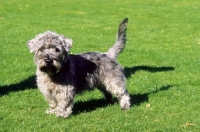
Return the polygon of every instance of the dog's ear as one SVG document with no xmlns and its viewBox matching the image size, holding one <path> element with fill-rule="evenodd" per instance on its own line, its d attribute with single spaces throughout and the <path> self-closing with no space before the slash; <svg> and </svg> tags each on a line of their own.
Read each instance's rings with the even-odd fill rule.
<svg viewBox="0 0 200 132">
<path fill-rule="evenodd" d="M 37 49 L 37 46 L 35 44 L 35 40 L 33 39 L 31 40 L 30 40 L 27 42 L 28 48 L 30 51 L 30 53 L 35 53 Z"/>
<path fill-rule="evenodd" d="M 61 35 L 60 37 L 60 41 L 61 40 L 64 47 L 67 52 L 69 52 L 71 47 L 72 47 L 73 40 L 71 39 L 66 38 L 66 37 Z"/>
<path fill-rule="evenodd" d="M 40 40 L 44 35 L 44 33 L 41 33 L 37 35 L 36 34 L 35 38 L 32 39 L 27 42 L 28 48 L 30 51 L 30 53 L 34 53 L 38 51 L 37 50 L 40 48 L 38 47 L 42 45 L 41 44 Z"/>
</svg>

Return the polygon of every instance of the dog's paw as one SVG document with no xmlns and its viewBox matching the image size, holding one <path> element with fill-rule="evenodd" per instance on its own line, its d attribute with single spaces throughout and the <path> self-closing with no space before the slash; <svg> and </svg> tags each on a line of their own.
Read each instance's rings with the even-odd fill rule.
<svg viewBox="0 0 200 132">
<path fill-rule="evenodd" d="M 131 104 L 130 103 L 130 99 L 129 95 L 123 95 L 121 98 L 120 102 L 121 110 L 129 109 Z"/>
<path fill-rule="evenodd" d="M 50 108 L 46 110 L 46 114 L 54 114 L 55 113 L 55 109 L 52 109 Z"/>
<path fill-rule="evenodd" d="M 60 112 L 56 113 L 56 117 L 61 117 L 66 118 L 71 114 L 65 111 L 64 112 Z"/>
<path fill-rule="evenodd" d="M 56 117 L 61 117 L 66 118 L 72 113 L 72 109 L 73 108 L 69 107 L 64 110 L 63 109 L 59 110 L 56 111 Z"/>
</svg>

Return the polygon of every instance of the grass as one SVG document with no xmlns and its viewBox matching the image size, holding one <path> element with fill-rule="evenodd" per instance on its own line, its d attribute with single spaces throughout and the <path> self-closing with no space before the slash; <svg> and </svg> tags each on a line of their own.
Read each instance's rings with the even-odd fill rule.
<svg viewBox="0 0 200 132">
<path fill-rule="evenodd" d="M 163 131 L 191 131 L 195 132 L 200 130 L 199 110 L 200 106 L 200 61 L 199 57 L 200 45 L 200 16 L 199 12 L 200 4 L 199 0 L 142 0 L 106 1 L 107 0 L 97 1 L 91 0 L 87 1 L 81 0 L 68 1 L 60 0 L 56 1 L 50 0 L 36 1 L 14 0 L 0 2 L 0 67 L 1 71 L 0 80 L 0 131 L 82 131 L 142 131 L 146 132 Z M 53 115 L 46 115 L 45 112 L 47 105 L 35 84 L 35 66 L 33 62 L 33 55 L 29 53 L 26 43 L 37 34 L 48 30 L 52 30 L 73 39 L 74 44 L 70 53 L 77 53 L 89 51 L 105 51 L 115 42 L 115 36 L 119 22 L 125 17 L 129 17 L 128 31 L 127 29 L 128 39 L 126 49 L 118 58 L 118 60 L 125 70 L 125 74 L 127 78 L 127 88 L 131 95 L 132 106 L 130 110 L 121 111 L 117 100 L 112 104 L 106 104 L 101 93 L 97 90 L 76 95 L 74 110 L 73 114 L 67 119 L 57 118 Z"/>
</svg>

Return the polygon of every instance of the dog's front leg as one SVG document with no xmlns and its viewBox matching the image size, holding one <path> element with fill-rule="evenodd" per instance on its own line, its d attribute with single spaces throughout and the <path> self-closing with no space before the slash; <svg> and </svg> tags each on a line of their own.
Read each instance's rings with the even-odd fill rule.
<svg viewBox="0 0 200 132">
<path fill-rule="evenodd" d="M 56 97 L 58 101 L 57 103 L 56 112 L 55 112 L 57 117 L 63 117 L 65 118 L 69 116 L 72 112 L 72 110 L 74 102 L 73 100 L 74 96 L 74 87 L 70 86 L 66 86 L 68 87 L 64 87 L 59 91 L 61 92 L 57 93 Z"/>
<path fill-rule="evenodd" d="M 57 105 L 57 103 L 55 97 L 56 96 L 53 96 L 52 92 L 48 92 L 48 94 L 44 94 L 45 98 L 49 105 L 49 109 L 46 110 L 46 113 L 49 114 L 54 114 L 56 109 L 55 109 Z"/>
</svg>

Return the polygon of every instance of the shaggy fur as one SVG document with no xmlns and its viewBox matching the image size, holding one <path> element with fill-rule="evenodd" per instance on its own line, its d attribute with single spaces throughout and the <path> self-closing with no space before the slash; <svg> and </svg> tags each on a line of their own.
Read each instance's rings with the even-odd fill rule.
<svg viewBox="0 0 200 132">
<path fill-rule="evenodd" d="M 92 52 L 84 53 L 76 55 L 72 55 L 68 54 L 72 45 L 72 40 L 51 31 L 47 31 L 38 35 L 33 39 L 28 42 L 28 47 L 30 51 L 34 53 L 34 60 L 37 66 L 36 75 L 37 73 L 37 84 L 39 89 L 44 96 L 49 105 L 49 109 L 45 112 L 48 114 L 55 114 L 59 117 L 68 117 L 72 112 L 73 104 L 74 100 L 74 96 L 76 92 L 81 91 L 85 89 L 92 89 L 97 88 L 103 92 L 107 101 L 112 101 L 112 94 L 116 96 L 120 103 L 121 109 L 126 109 L 130 107 L 130 98 L 128 93 L 126 89 L 126 81 L 125 77 L 123 73 L 123 69 L 116 61 L 116 57 L 121 53 L 125 46 L 126 40 L 126 29 L 128 18 L 125 18 L 119 26 L 116 43 L 105 53 L 100 53 Z"/>
</svg>

